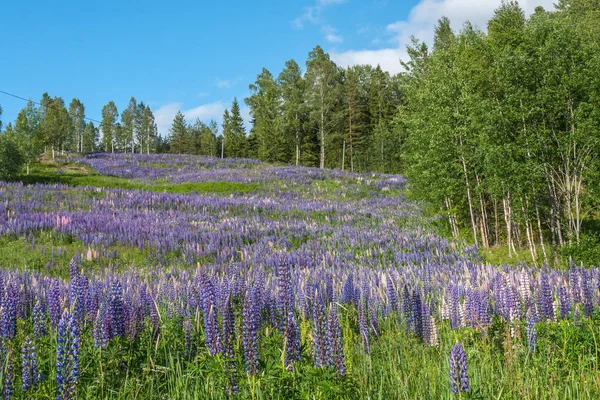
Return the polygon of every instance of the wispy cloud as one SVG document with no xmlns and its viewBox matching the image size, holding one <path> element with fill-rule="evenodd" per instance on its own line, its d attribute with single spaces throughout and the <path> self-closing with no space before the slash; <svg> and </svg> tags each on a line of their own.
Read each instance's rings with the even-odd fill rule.
<svg viewBox="0 0 600 400">
<path fill-rule="evenodd" d="M 164 105 L 153 111 L 155 122 L 157 126 L 159 134 L 164 137 L 168 136 L 170 127 L 172 123 L 173 119 L 177 112 L 181 109 L 182 103 L 174 102 Z"/>
<path fill-rule="evenodd" d="M 216 83 L 217 87 L 221 88 L 225 88 L 227 89 L 232 88 L 238 84 L 241 80 L 240 78 L 236 78 L 234 79 L 217 79 Z"/>
<path fill-rule="evenodd" d="M 386 27 L 386 31 L 394 46 L 378 49 L 361 49 L 330 53 L 333 60 L 343 66 L 362 64 L 378 65 L 391 73 L 397 73 L 403 70 L 399 60 L 407 61 L 408 57 L 406 47 L 410 42 L 411 35 L 427 43 L 432 43 L 436 23 L 442 16 L 446 16 L 450 19 L 454 30 L 458 31 L 466 20 L 485 30 L 487 22 L 492 16 L 494 11 L 500 4 L 499 0 L 422 0 L 412 8 L 407 19 L 393 22 Z M 518 2 L 528 15 L 534 11 L 535 7 L 540 5 L 548 9 L 552 9 L 555 0 L 522 0 Z M 372 43 L 380 43 L 380 39 L 376 38 Z"/>
<path fill-rule="evenodd" d="M 337 33 L 337 30 L 332 27 L 328 25 L 324 25 L 321 29 L 322 32 L 325 36 L 325 38 L 328 42 L 333 43 L 339 43 L 343 42 L 343 37 Z"/>
<path fill-rule="evenodd" d="M 320 29 L 326 40 L 331 43 L 339 43 L 343 42 L 343 37 L 336 32 L 338 31 L 326 23 L 326 22 L 322 17 L 322 12 L 325 8 L 346 3 L 347 0 L 317 0 L 315 5 L 304 8 L 302 14 L 296 18 L 290 21 L 292 26 L 297 29 L 303 29 L 307 23 L 320 26 Z"/>
<path fill-rule="evenodd" d="M 183 108 L 183 104 L 180 102 L 174 102 L 166 104 L 154 111 L 155 121 L 157 125 L 159 133 L 163 136 L 168 136 L 171 125 L 174 118 L 178 111 L 181 111 L 185 116 L 186 121 L 193 122 L 198 118 L 199 119 L 206 122 L 212 119 L 220 121 L 224 111 L 227 107 L 225 102 L 221 100 L 215 102 L 204 104 L 185 110 Z"/>
<path fill-rule="evenodd" d="M 303 29 L 306 23 L 317 24 L 319 23 L 319 18 L 318 14 L 320 14 L 320 8 L 312 6 L 310 7 L 305 7 L 303 13 L 299 16 L 291 21 L 292 26 L 298 29 Z"/>
</svg>

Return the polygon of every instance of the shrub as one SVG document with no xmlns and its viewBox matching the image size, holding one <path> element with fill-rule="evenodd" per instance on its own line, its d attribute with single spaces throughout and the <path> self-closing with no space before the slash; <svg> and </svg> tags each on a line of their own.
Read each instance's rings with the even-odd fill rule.
<svg viewBox="0 0 600 400">
<path fill-rule="evenodd" d="M 22 168 L 25 161 L 16 144 L 14 141 L 4 135 L 0 135 L 0 179 L 5 181 L 14 180 Z"/>
</svg>

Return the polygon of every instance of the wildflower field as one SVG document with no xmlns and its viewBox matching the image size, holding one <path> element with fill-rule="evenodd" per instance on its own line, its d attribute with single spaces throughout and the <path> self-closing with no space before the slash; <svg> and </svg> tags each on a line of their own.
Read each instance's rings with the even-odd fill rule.
<svg viewBox="0 0 600 400">
<path fill-rule="evenodd" d="M 170 155 L 93 154 L 69 156 L 53 164 L 35 166 L 24 183 L 0 183 L 0 399 L 397 399 L 545 399 L 600 398 L 599 348 L 600 334 L 600 270 L 594 266 L 571 265 L 564 269 L 522 265 L 491 265 L 484 262 L 475 247 L 440 236 L 438 217 L 424 215 L 421 205 L 404 197 L 406 181 L 400 176 L 271 165 L 252 160 Z"/>
</svg>

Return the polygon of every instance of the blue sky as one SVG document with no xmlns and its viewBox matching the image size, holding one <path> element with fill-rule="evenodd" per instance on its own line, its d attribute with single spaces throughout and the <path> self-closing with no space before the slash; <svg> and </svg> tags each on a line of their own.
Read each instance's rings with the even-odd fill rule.
<svg viewBox="0 0 600 400">
<path fill-rule="evenodd" d="M 220 2 L 192 1 L 70 1 L 51 2 L 34 0 L 27 2 L 7 1 L 3 3 L 0 27 L 0 90 L 36 100 L 46 91 L 51 95 L 63 97 L 67 105 L 74 96 L 84 101 L 88 118 L 100 119 L 102 105 L 113 99 L 121 112 L 132 95 L 150 105 L 154 111 L 161 133 L 166 134 L 173 116 L 181 109 L 188 119 L 220 120 L 223 111 L 237 96 L 247 121 L 249 113 L 242 100 L 249 94 L 248 87 L 264 65 L 277 77 L 287 59 L 293 58 L 303 67 L 308 53 L 318 43 L 341 65 L 364 64 L 380 65 L 394 74 L 400 71 L 399 59 L 405 57 L 405 46 L 412 34 L 430 42 L 435 23 L 443 15 L 449 16 L 456 30 L 467 19 L 483 28 L 501 0 L 393 0 L 227 1 Z M 5 124 L 15 119 L 23 101 L 0 94 L 0 104 L 4 110 L 2 120 Z M 552 0 L 526 0 L 519 3 L 529 13 L 539 4 L 551 9 Z"/>
</svg>

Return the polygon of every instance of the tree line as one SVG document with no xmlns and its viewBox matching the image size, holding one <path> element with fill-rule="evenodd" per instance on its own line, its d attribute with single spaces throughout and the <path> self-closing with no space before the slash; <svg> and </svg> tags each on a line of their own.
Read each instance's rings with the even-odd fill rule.
<svg viewBox="0 0 600 400">
<path fill-rule="evenodd" d="M 20 111 L 14 123 L 10 122 L 3 128 L 2 146 L 17 152 L 11 159 L 11 164 L 16 165 L 25 164 L 27 174 L 29 174 L 29 164 L 46 151 L 54 158 L 56 151 L 64 151 L 85 153 L 94 151 L 147 153 L 164 151 L 165 147 L 158 133 L 151 108 L 143 102 L 138 102 L 132 96 L 127 107 L 119 116 L 115 103 L 111 101 L 102 108 L 102 122 L 97 126 L 90 120 L 86 121 L 84 104 L 77 98 L 72 99 L 67 108 L 62 97 L 51 97 L 48 93 L 44 93 L 39 103 L 30 100 Z M 0 107 L 0 118 L 3 111 Z M 14 176 L 16 172 L 8 175 Z M 0 130 L 2 125 L 0 120 Z"/>
</svg>

